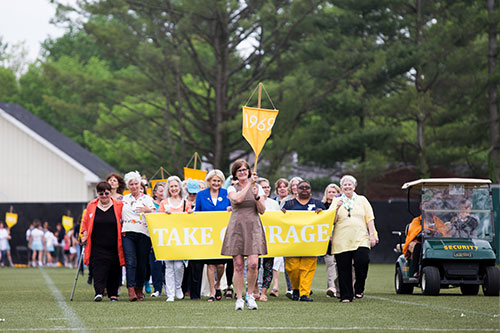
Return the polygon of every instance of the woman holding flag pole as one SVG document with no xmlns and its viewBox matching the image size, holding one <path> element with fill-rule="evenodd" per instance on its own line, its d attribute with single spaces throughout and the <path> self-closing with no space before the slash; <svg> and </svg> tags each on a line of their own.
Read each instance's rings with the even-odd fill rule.
<svg viewBox="0 0 500 333">
<path fill-rule="evenodd" d="M 244 258 L 246 255 L 248 268 L 247 273 L 247 281 L 248 289 L 246 299 L 247 307 L 252 310 L 257 310 L 258 308 L 253 295 L 258 294 L 258 290 L 254 290 L 258 273 L 258 256 L 267 254 L 267 245 L 264 230 L 259 215 L 265 213 L 265 203 L 264 192 L 260 186 L 256 184 L 258 178 L 256 173 L 251 174 L 249 165 L 244 159 L 239 159 L 232 164 L 231 171 L 233 178 L 239 180 L 236 184 L 228 188 L 228 197 L 231 201 L 232 211 L 230 220 L 225 235 L 221 251 L 222 255 L 233 256 L 234 272 L 233 281 L 237 297 L 235 310 L 243 310 L 245 302 L 243 300 L 243 286 Z"/>
<path fill-rule="evenodd" d="M 231 168 L 232 179 L 237 179 L 238 182 L 228 188 L 228 197 L 231 201 L 232 211 L 221 250 L 221 255 L 233 256 L 234 270 L 233 280 L 237 297 L 235 310 L 243 310 L 245 303 L 242 298 L 244 261 L 243 257 L 247 255 L 247 281 L 248 289 L 246 299 L 248 308 L 254 311 L 258 308 L 253 295 L 258 293 L 258 287 L 255 291 L 256 280 L 258 273 L 258 255 L 267 254 L 267 245 L 264 230 L 259 215 L 265 213 L 265 194 L 260 185 L 256 184 L 258 178 L 256 173 L 258 157 L 267 139 L 270 136 L 278 111 L 275 107 L 274 110 L 261 109 L 261 92 L 264 84 L 259 83 L 258 88 L 258 108 L 243 106 L 242 119 L 242 135 L 249 143 L 255 154 L 255 160 L 253 173 L 251 173 L 250 167 L 246 160 L 240 159 L 234 162 Z"/>
</svg>

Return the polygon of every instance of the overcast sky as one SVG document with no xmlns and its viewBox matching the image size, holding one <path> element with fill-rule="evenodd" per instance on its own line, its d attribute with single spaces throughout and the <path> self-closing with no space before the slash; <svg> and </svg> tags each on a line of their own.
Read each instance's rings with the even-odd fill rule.
<svg viewBox="0 0 500 333">
<path fill-rule="evenodd" d="M 0 0 L 0 36 L 4 43 L 15 44 L 25 40 L 29 53 L 28 58 L 30 62 L 34 61 L 37 57 L 40 49 L 40 43 L 48 37 L 58 37 L 64 34 L 64 30 L 48 23 L 55 15 L 55 4 L 50 4 L 49 0 Z M 76 0 L 66 0 L 65 3 L 74 3 Z"/>
</svg>

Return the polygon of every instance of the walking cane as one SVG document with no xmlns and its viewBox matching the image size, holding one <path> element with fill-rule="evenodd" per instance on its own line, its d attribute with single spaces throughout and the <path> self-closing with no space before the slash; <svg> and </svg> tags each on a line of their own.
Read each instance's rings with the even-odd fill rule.
<svg viewBox="0 0 500 333">
<path fill-rule="evenodd" d="M 73 299 L 77 283 L 78 277 L 80 272 L 80 268 L 82 264 L 86 242 L 84 244 L 83 242 L 82 249 L 80 259 L 77 268 L 74 284 L 72 292 L 70 299 L 71 302 Z"/>
</svg>

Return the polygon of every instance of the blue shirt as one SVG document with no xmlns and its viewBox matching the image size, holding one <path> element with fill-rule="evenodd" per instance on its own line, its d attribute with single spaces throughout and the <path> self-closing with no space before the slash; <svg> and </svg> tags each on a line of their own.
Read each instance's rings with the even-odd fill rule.
<svg viewBox="0 0 500 333">
<path fill-rule="evenodd" d="M 297 210 L 314 211 L 318 208 L 320 208 L 324 210 L 326 210 L 326 209 L 323 203 L 319 200 L 312 198 L 304 205 L 300 204 L 296 198 L 294 198 L 294 199 L 286 201 L 286 202 L 283 207 L 284 209 L 289 210 Z"/>
<path fill-rule="evenodd" d="M 208 188 L 197 193 L 196 200 L 195 211 L 227 211 L 227 207 L 231 205 L 230 201 L 227 196 L 227 189 L 219 189 L 218 197 L 215 206 L 212 199 L 210 193 L 210 189 Z"/>
</svg>

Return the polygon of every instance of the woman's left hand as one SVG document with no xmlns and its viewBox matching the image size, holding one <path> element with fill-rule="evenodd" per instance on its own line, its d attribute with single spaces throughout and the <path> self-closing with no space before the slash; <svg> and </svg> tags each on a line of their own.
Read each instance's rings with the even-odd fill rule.
<svg viewBox="0 0 500 333">
<path fill-rule="evenodd" d="M 370 246 L 373 247 L 379 242 L 378 236 L 377 238 L 375 235 L 370 235 L 369 238 Z"/>
<path fill-rule="evenodd" d="M 255 172 L 253 172 L 251 177 L 250 180 L 251 183 L 254 184 L 257 182 L 258 178 L 257 173 Z"/>
<path fill-rule="evenodd" d="M 252 192 L 255 198 L 256 197 L 258 196 L 258 188 L 259 187 L 255 186 L 252 188 Z"/>
</svg>

